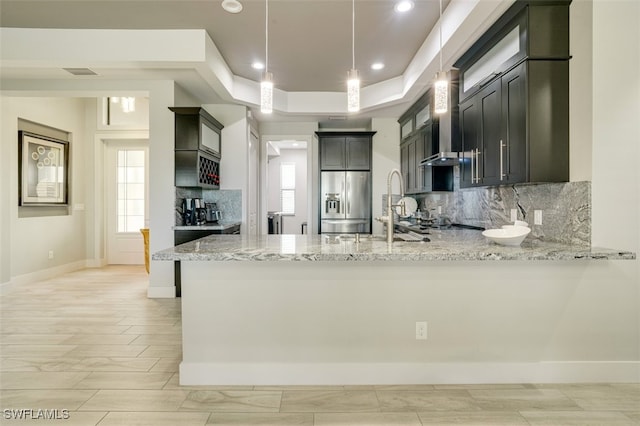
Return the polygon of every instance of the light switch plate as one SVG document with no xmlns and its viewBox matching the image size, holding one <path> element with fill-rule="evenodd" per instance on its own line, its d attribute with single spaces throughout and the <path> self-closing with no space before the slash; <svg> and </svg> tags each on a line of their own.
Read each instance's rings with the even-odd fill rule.
<svg viewBox="0 0 640 426">
<path fill-rule="evenodd" d="M 425 321 L 418 321 L 420 322 L 416 322 L 416 329 L 415 327 L 416 335 L 416 340 L 427 340 L 427 322 Z"/>
<path fill-rule="evenodd" d="M 517 209 L 511 209 L 510 212 L 510 220 L 513 224 L 517 219 Z"/>
<path fill-rule="evenodd" d="M 534 225 L 542 225 L 542 210 L 534 210 Z"/>
</svg>

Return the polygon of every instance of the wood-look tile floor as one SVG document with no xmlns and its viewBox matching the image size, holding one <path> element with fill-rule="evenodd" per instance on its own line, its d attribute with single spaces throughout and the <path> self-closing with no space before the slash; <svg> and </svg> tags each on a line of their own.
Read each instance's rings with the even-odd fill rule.
<svg viewBox="0 0 640 426">
<path fill-rule="evenodd" d="M 146 294 L 148 279 L 143 267 L 112 266 L 104 268 L 84 270 L 33 284 L 18 286 L 0 298 L 1 319 L 0 330 L 0 424 L 77 425 L 154 425 L 188 426 L 193 425 L 368 425 L 568 425 L 640 425 L 640 384 L 600 384 L 433 385 L 288 387 L 270 386 L 203 387 L 179 386 L 177 373 L 181 355 L 180 299 L 147 299 Z M 68 420 L 11 420 L 19 409 L 33 409 L 32 416 L 68 413 Z"/>
</svg>

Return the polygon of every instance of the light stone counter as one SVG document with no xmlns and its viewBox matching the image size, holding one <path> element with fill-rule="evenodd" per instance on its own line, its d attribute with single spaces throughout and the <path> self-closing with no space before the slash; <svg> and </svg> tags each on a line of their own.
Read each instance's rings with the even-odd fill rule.
<svg viewBox="0 0 640 426">
<path fill-rule="evenodd" d="M 242 225 L 240 221 L 220 221 L 216 223 L 209 223 L 201 225 L 190 225 L 192 226 L 177 225 L 173 227 L 174 230 L 187 231 L 211 230 L 216 231 L 222 231 L 238 225 Z"/>
<path fill-rule="evenodd" d="M 638 276 L 636 262 L 600 261 L 635 259 L 635 254 L 527 240 L 519 247 L 502 247 L 486 241 L 478 230 L 432 230 L 429 242 L 395 242 L 389 247 L 382 237 L 362 237 L 358 244 L 352 236 L 334 237 L 324 235 L 210 236 L 153 254 L 155 260 L 180 261 L 182 284 L 182 357 L 179 376 L 181 385 L 359 385 L 388 384 L 568 382 L 585 381 L 632 381 L 637 378 L 638 365 L 617 360 L 621 349 L 633 354 L 637 349 L 633 326 L 620 331 L 621 318 L 638 318 L 633 306 L 615 296 Z M 616 315 L 589 315 L 602 309 L 599 300 L 614 297 Z M 415 326 L 418 321 L 428 322 L 428 340 L 415 340 Z M 592 335 L 601 328 L 619 330 L 611 336 Z M 511 260 L 503 263 L 477 260 Z"/>
<path fill-rule="evenodd" d="M 500 246 L 487 240 L 477 230 L 455 229 L 443 230 L 433 229 L 427 236 L 430 242 L 394 242 L 390 248 L 382 236 L 361 235 L 359 244 L 352 235 L 339 236 L 323 235 L 267 235 L 258 237 L 222 235 L 210 236 L 153 254 L 153 260 L 182 261 L 456 261 L 479 260 L 574 260 L 587 259 L 622 260 L 634 260 L 636 256 L 634 252 L 595 248 L 581 245 L 572 245 L 528 239 L 519 247 Z"/>
</svg>

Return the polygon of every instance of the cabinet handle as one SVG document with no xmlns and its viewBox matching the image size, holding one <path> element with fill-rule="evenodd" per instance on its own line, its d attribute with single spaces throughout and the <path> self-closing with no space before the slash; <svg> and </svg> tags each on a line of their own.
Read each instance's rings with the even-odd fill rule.
<svg viewBox="0 0 640 426">
<path fill-rule="evenodd" d="M 475 158 L 476 164 L 475 170 L 476 168 L 476 183 L 480 183 L 479 170 L 479 155 L 481 154 L 478 148 L 474 151 L 476 152 Z"/>
<path fill-rule="evenodd" d="M 471 182 L 472 184 L 475 183 L 475 171 L 474 167 L 475 155 L 475 150 L 472 150 L 470 160 L 471 158 Z"/>
<path fill-rule="evenodd" d="M 500 181 L 504 181 L 503 180 L 506 176 L 504 173 L 504 149 L 505 145 L 501 139 L 500 142 Z"/>
</svg>

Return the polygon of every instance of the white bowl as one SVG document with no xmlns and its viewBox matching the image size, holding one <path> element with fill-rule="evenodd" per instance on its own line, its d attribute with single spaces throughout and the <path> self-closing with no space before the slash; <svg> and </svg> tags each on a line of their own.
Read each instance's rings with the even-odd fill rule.
<svg viewBox="0 0 640 426">
<path fill-rule="evenodd" d="M 494 242 L 501 245 L 512 246 L 519 246 L 526 237 L 531 231 L 531 229 L 527 227 L 517 226 L 509 226 L 509 227 L 498 229 L 491 229 L 483 231 L 482 235 Z"/>
</svg>

